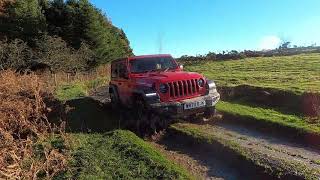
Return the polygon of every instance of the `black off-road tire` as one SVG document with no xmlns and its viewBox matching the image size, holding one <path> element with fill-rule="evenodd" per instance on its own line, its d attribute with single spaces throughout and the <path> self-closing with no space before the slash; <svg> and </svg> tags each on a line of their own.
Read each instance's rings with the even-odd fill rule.
<svg viewBox="0 0 320 180">
<path fill-rule="evenodd" d="M 110 101 L 112 102 L 110 102 L 112 110 L 119 110 L 120 106 L 119 108 L 120 104 L 120 101 L 118 93 L 115 89 L 114 91 L 110 93 Z"/>
<path fill-rule="evenodd" d="M 215 116 L 216 112 L 216 108 L 214 107 L 210 107 L 206 109 L 204 113 L 204 118 L 209 119 Z"/>
<path fill-rule="evenodd" d="M 152 132 L 152 134 L 155 134 L 160 132 L 165 129 L 167 129 L 170 123 L 170 120 L 171 118 L 160 114 L 158 113 L 153 112 L 150 117 L 151 126 Z"/>
<path fill-rule="evenodd" d="M 127 128 L 127 120 L 126 110 L 123 109 L 125 108 L 121 106 L 121 104 L 119 96 L 117 90 L 114 89 L 109 95 L 110 97 L 110 103 L 111 109 L 118 117 L 118 128 Z"/>
<path fill-rule="evenodd" d="M 137 133 L 142 136 L 145 134 L 148 129 L 148 122 L 149 114 L 147 106 L 144 101 L 142 97 L 138 96 L 134 99 L 133 113 L 134 115 L 134 124 L 135 128 L 134 128 Z"/>
<path fill-rule="evenodd" d="M 136 123 L 136 130 L 139 135 L 146 136 L 154 135 L 155 134 L 166 128 L 167 128 L 168 124 L 167 120 L 159 114 L 151 110 L 141 97 L 139 97 L 135 99 L 134 109 L 133 107 Z"/>
</svg>

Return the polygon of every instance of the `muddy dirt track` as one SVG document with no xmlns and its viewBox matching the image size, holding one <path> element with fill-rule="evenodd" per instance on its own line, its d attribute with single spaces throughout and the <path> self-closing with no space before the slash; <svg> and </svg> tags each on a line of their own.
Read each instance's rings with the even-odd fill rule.
<svg viewBox="0 0 320 180">
<path fill-rule="evenodd" d="M 177 137 L 169 132 L 165 133 L 156 141 L 150 141 L 150 143 L 166 156 L 169 159 L 184 167 L 198 179 L 275 179 L 276 177 L 266 174 L 266 172 L 261 172 L 245 162 L 238 161 L 233 154 L 229 154 L 227 152 L 204 145 L 196 145 L 189 142 L 183 137 Z M 295 142 L 294 139 L 287 138 L 280 136 L 257 130 L 253 127 L 249 127 L 239 124 L 229 123 L 229 121 L 225 121 L 218 118 L 207 122 L 202 122 L 194 124 L 195 128 L 200 128 L 204 130 L 209 134 L 213 134 L 223 140 L 233 141 L 242 146 L 249 149 L 253 149 L 263 155 L 267 157 L 290 161 L 315 169 L 320 169 L 320 150 L 312 147 L 308 147 L 304 144 Z M 92 93 L 92 98 L 104 104 L 109 104 L 108 87 L 101 87 Z"/>
<path fill-rule="evenodd" d="M 108 86 L 104 86 L 100 87 L 96 89 L 91 92 L 90 93 L 90 97 L 97 101 L 102 102 L 100 103 L 106 104 L 110 102 L 109 94 L 109 90 Z"/>
<path fill-rule="evenodd" d="M 301 163 L 316 169 L 320 169 L 320 164 L 315 162 L 320 160 L 320 150 L 305 146 L 307 145 L 297 143 L 290 139 L 285 138 L 272 135 L 267 132 L 260 132 L 254 129 L 248 128 L 244 126 L 219 122 L 214 124 L 213 122 L 211 126 L 207 126 L 209 131 L 212 131 L 220 134 L 236 141 L 240 144 L 247 147 L 253 148 L 259 151 L 264 154 L 294 161 Z"/>
</svg>

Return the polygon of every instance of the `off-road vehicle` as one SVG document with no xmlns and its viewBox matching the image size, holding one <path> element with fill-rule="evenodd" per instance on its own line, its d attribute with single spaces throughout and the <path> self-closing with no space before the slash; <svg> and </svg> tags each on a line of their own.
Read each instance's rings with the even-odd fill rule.
<svg viewBox="0 0 320 180">
<path fill-rule="evenodd" d="M 112 62 L 111 69 L 111 81 L 109 87 L 110 98 L 112 106 L 117 109 L 122 108 L 131 109 L 130 114 L 137 128 L 145 127 L 149 128 L 164 127 L 169 123 L 169 119 L 189 116 L 195 114 L 204 113 L 205 116 L 212 116 L 215 112 L 215 104 L 219 101 L 220 97 L 215 85 L 214 81 L 207 79 L 200 74 L 192 72 L 187 72 L 183 71 L 183 67 L 178 64 L 171 55 L 147 55 L 143 56 L 138 56 L 119 59 Z M 127 117 L 126 119 L 131 119 Z"/>
</svg>

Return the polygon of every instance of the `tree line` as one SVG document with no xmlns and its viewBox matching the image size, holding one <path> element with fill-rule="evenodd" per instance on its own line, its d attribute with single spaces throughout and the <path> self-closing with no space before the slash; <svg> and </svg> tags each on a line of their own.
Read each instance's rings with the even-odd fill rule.
<svg viewBox="0 0 320 180">
<path fill-rule="evenodd" d="M 224 51 L 220 53 L 210 52 L 204 55 L 190 56 L 186 55 L 180 56 L 182 57 L 177 58 L 178 61 L 186 63 L 191 63 L 189 64 L 205 61 L 210 61 L 215 60 L 219 61 L 224 60 L 236 60 L 253 57 L 265 57 L 280 56 L 284 56 L 295 55 L 305 53 L 320 53 L 320 47 L 315 45 L 313 45 L 305 47 L 299 47 L 297 46 L 289 47 L 290 42 L 283 42 L 278 48 L 271 50 L 264 51 L 252 50 L 237 51 L 235 50 L 228 51 Z"/>
<path fill-rule="evenodd" d="M 0 69 L 15 69 L 19 70 L 30 69 L 40 67 L 48 67 L 52 71 L 62 71 L 71 72 L 88 70 L 98 65 L 107 63 L 117 58 L 132 55 L 132 50 L 126 35 L 122 29 L 116 28 L 104 13 L 93 5 L 87 0 L 5 0 L 0 3 Z"/>
</svg>

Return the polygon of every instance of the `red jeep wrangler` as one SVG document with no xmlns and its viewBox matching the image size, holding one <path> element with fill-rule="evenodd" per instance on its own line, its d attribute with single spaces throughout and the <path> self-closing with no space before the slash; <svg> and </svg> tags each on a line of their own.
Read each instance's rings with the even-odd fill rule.
<svg viewBox="0 0 320 180">
<path fill-rule="evenodd" d="M 113 106 L 121 105 L 125 107 L 134 108 L 134 112 L 140 116 L 146 114 L 146 112 L 154 112 L 163 115 L 168 115 L 171 117 L 180 117 L 198 113 L 205 113 L 205 115 L 210 116 L 215 113 L 215 106 L 220 98 L 220 96 L 216 89 L 216 86 L 214 82 L 197 73 L 191 72 L 184 72 L 182 66 L 178 65 L 171 55 L 148 55 L 144 56 L 138 56 L 120 59 L 113 61 L 111 67 L 111 80 L 109 90 L 111 102 Z"/>
</svg>

